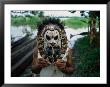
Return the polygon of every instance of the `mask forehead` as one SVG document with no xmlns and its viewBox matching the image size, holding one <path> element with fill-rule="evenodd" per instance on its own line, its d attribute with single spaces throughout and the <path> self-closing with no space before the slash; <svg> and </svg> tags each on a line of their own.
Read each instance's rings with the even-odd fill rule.
<svg viewBox="0 0 110 87">
<path fill-rule="evenodd" d="M 54 37 L 58 35 L 59 37 L 59 33 L 58 30 L 54 30 L 52 33 Z"/>
<path fill-rule="evenodd" d="M 58 35 L 59 37 L 59 33 L 58 30 L 47 30 L 44 35 L 44 38 L 46 34 L 47 35 L 51 37 L 51 38 L 57 36 Z"/>
<path fill-rule="evenodd" d="M 50 24 L 46 25 L 44 29 L 45 29 L 44 38 L 46 37 L 47 34 L 50 38 L 52 38 L 58 35 L 59 37 L 59 31 L 58 33 L 59 26 L 54 24 Z"/>
</svg>

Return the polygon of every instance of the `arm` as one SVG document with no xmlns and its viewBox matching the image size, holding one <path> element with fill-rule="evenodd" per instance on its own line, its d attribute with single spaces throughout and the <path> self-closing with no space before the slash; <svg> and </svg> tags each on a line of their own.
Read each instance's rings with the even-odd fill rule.
<svg viewBox="0 0 110 87">
<path fill-rule="evenodd" d="M 58 59 L 56 63 L 55 62 L 56 65 L 62 72 L 70 74 L 73 73 L 74 69 L 72 58 L 72 49 L 69 48 L 67 51 L 67 57 L 66 55 L 67 61 L 61 60 L 63 59 Z"/>
<path fill-rule="evenodd" d="M 34 50 L 33 55 L 32 68 L 32 72 L 38 74 L 36 73 L 40 73 L 41 69 L 44 67 L 48 66 L 49 65 L 49 61 L 48 60 L 41 57 L 38 51 L 37 45 L 36 48 Z"/>
<path fill-rule="evenodd" d="M 40 73 L 40 70 L 44 67 L 48 66 L 49 64 L 48 60 L 47 59 L 39 58 L 40 59 L 33 60 L 32 68 L 32 72 L 35 73 Z"/>
</svg>

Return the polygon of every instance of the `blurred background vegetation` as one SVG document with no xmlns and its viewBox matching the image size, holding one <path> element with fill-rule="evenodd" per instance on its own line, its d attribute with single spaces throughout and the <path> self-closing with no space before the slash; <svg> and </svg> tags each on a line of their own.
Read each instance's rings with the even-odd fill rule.
<svg viewBox="0 0 110 87">
<path fill-rule="evenodd" d="M 13 13 L 16 13 L 16 11 L 12 11 L 11 20 L 11 25 L 13 26 L 26 25 L 30 25 L 33 29 L 36 28 L 37 28 L 37 24 L 43 20 L 41 19 L 45 19 L 44 18 L 49 16 L 44 16 L 44 12 L 42 11 L 25 11 L 21 12 L 23 11 L 19 12 L 22 14 L 20 15 L 15 15 L 17 14 L 13 15 Z M 75 29 L 84 27 L 88 27 L 88 23 L 90 18 L 88 17 L 90 16 L 84 16 L 84 11 L 79 12 L 83 15 L 80 17 L 75 16 L 71 17 L 67 16 L 66 17 L 62 17 L 62 16 L 56 18 L 68 18 L 65 20 L 62 21 L 65 23 L 66 27 L 67 26 Z M 69 11 L 69 12 L 74 14 L 76 11 Z M 98 27 L 98 21 L 95 22 L 97 22 L 96 24 Z"/>
</svg>

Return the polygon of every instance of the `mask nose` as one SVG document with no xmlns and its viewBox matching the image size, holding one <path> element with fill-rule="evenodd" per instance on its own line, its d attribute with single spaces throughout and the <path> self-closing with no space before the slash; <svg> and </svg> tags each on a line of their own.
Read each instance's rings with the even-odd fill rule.
<svg viewBox="0 0 110 87">
<path fill-rule="evenodd" d="M 56 44 L 52 42 L 51 44 L 50 42 L 51 46 L 54 46 Z"/>
</svg>

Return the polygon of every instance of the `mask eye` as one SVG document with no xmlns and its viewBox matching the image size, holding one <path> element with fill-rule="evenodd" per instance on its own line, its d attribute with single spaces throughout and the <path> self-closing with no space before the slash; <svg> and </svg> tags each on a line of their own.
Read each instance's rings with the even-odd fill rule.
<svg viewBox="0 0 110 87">
<path fill-rule="evenodd" d="M 57 40 L 58 38 L 58 36 L 56 36 L 55 35 L 54 40 Z"/>
<path fill-rule="evenodd" d="M 52 39 L 47 35 L 46 34 L 46 39 L 48 40 Z"/>
</svg>

